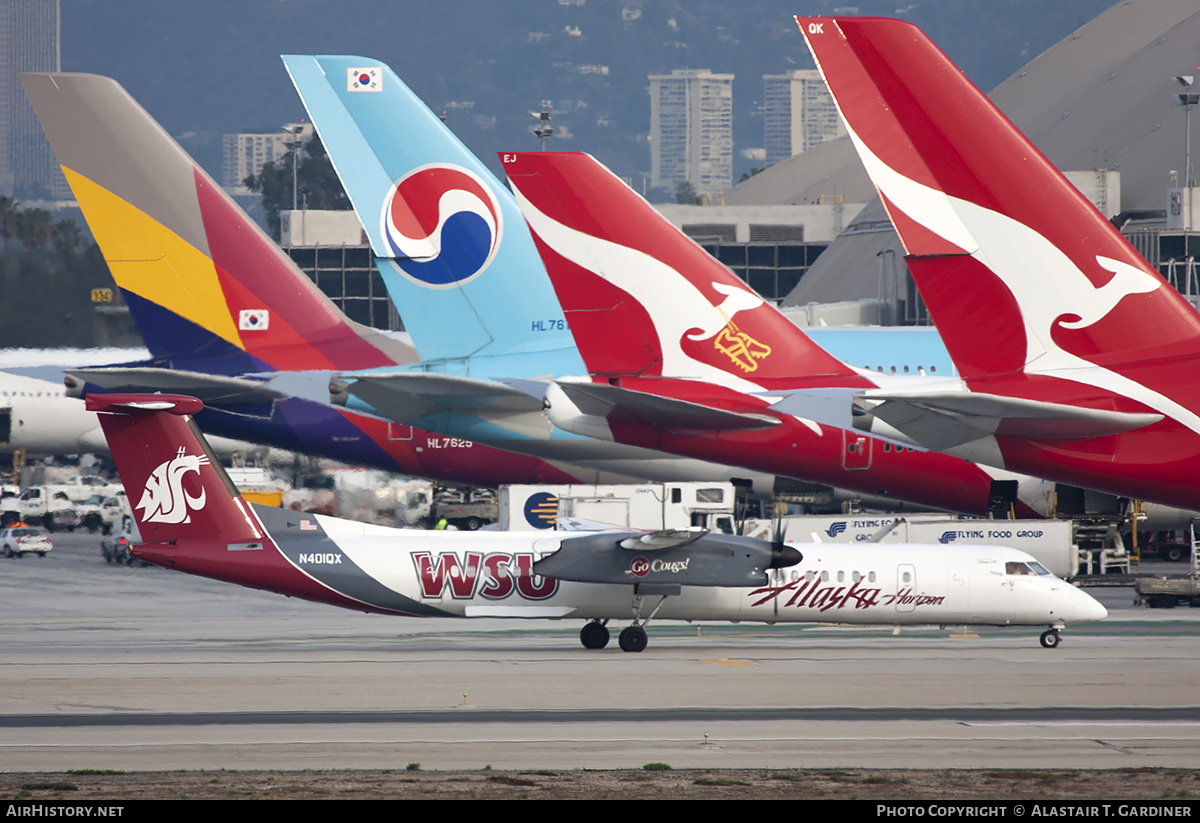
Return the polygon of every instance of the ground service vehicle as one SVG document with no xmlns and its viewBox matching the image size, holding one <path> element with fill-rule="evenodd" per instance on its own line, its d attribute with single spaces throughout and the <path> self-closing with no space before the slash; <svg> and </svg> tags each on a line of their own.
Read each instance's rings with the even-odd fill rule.
<svg viewBox="0 0 1200 823">
<path fill-rule="evenodd" d="M 496 520 L 499 512 L 495 492 L 489 489 L 476 488 L 462 489 L 434 485 L 412 489 L 404 493 L 395 510 L 397 523 L 409 528 L 416 527 L 432 528 L 443 519 L 459 530 L 473 531 Z"/>
<path fill-rule="evenodd" d="M 1200 607 L 1200 572 L 1194 571 L 1188 575 L 1182 576 L 1139 578 L 1135 581 L 1135 590 L 1137 602 L 1152 608 L 1173 608 L 1177 605 L 1189 605 L 1193 607 Z"/>
<path fill-rule="evenodd" d="M 27 554 L 36 553 L 40 557 L 44 557 L 52 548 L 52 540 L 44 528 L 30 526 L 17 526 L 0 530 L 0 551 L 8 558 L 15 557 L 22 558 Z"/>
</svg>

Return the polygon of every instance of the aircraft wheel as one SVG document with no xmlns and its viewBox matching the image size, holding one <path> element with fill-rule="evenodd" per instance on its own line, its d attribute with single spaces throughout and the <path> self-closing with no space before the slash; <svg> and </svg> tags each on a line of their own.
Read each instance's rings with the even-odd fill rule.
<svg viewBox="0 0 1200 823">
<path fill-rule="evenodd" d="M 1170 545 L 1163 551 L 1163 559 L 1172 562 L 1182 562 L 1185 558 L 1185 552 L 1183 547 L 1178 545 Z"/>
<path fill-rule="evenodd" d="M 619 645 L 623 652 L 640 652 L 644 650 L 649 642 L 645 631 L 641 626 L 635 625 L 631 625 L 622 631 L 619 637 Z"/>
<path fill-rule="evenodd" d="M 606 626 L 597 621 L 590 621 L 583 626 L 580 633 L 580 638 L 584 647 L 590 649 L 601 649 L 607 646 L 610 639 L 610 633 Z"/>
<path fill-rule="evenodd" d="M 1045 648 L 1056 648 L 1059 644 L 1061 639 L 1057 630 L 1048 630 L 1041 635 L 1040 639 L 1041 645 Z"/>
</svg>

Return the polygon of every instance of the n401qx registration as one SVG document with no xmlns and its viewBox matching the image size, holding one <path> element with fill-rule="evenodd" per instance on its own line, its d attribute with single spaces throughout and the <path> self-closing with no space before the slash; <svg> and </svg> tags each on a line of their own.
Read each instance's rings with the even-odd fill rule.
<svg viewBox="0 0 1200 823">
<path fill-rule="evenodd" d="M 607 646 L 611 618 L 631 620 L 618 639 L 623 651 L 642 651 L 648 642 L 645 627 L 652 619 L 861 623 L 890 625 L 945 624 L 1043 626 L 1042 645 L 1054 647 L 1065 624 L 1104 619 L 1106 610 L 1087 594 L 1048 573 L 1031 556 L 1011 548 L 970 546 L 787 544 L 695 530 L 648 533 L 626 530 L 541 536 L 524 533 L 408 531 L 249 504 L 236 491 L 191 420 L 203 403 L 183 395 L 89 395 L 88 409 L 98 412 L 145 542 L 133 549 L 134 556 L 169 568 L 356 610 L 424 617 L 582 618 L 581 640 L 588 649 Z"/>
</svg>

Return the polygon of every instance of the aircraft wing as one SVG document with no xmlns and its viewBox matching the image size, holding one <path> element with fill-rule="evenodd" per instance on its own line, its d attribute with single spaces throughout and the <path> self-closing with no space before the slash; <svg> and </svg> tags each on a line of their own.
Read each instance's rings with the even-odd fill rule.
<svg viewBox="0 0 1200 823">
<path fill-rule="evenodd" d="M 929 449 L 942 450 L 997 434 L 1034 439 L 1084 439 L 1117 434 L 1150 425 L 1162 419 L 1164 415 L 1151 413 L 1128 413 L 973 392 L 907 392 L 886 391 L 861 393 L 855 396 L 855 409 L 866 414 L 855 419 L 856 428 L 868 428 L 870 417 L 877 418 Z"/>
<path fill-rule="evenodd" d="M 344 395 L 352 395 L 367 403 L 384 415 L 399 422 L 409 423 L 440 412 L 452 411 L 490 419 L 498 419 L 542 412 L 545 384 L 535 381 L 496 382 L 434 373 L 382 373 L 346 375 L 331 381 L 330 391 L 335 403 L 344 401 Z"/>
<path fill-rule="evenodd" d="M 127 368 L 99 368 L 66 370 L 65 375 L 83 383 L 90 384 L 111 392 L 140 392 L 153 391 L 197 397 L 206 405 L 217 406 L 272 403 L 288 395 L 266 387 L 263 383 L 249 379 L 150 367 L 131 367 Z"/>
<path fill-rule="evenodd" d="M 687 430 L 726 431 L 766 429 L 779 424 L 779 420 L 768 415 L 750 414 L 727 411 L 689 402 L 626 389 L 606 384 L 559 382 L 559 386 L 568 397 L 584 414 L 611 419 L 635 420 L 675 431 Z"/>
</svg>

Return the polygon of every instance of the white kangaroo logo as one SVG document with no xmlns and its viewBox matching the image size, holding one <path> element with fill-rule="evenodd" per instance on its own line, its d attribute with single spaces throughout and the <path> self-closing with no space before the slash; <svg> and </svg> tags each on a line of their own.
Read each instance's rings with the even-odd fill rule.
<svg viewBox="0 0 1200 823">
<path fill-rule="evenodd" d="M 873 181 L 897 209 L 989 268 L 1005 285 L 1017 301 L 1026 336 L 1025 373 L 1054 376 L 1131 398 L 1179 421 L 1193 431 L 1200 433 L 1200 416 L 1178 402 L 1111 369 L 1099 366 L 1059 346 L 1052 335 L 1055 324 L 1068 329 L 1088 328 L 1108 315 L 1128 296 L 1153 292 L 1164 284 L 1156 277 L 1127 263 L 1097 255 L 1096 263 L 1114 275 L 1104 286 L 1096 287 L 1069 255 L 1035 229 L 1005 215 L 969 201 L 956 198 L 904 176 L 874 154 L 851 127 L 850 134 Z M 1079 319 L 1063 320 L 1070 315 Z"/>
<path fill-rule="evenodd" d="M 206 501 L 206 495 L 203 489 L 198 497 L 191 497 L 182 489 L 183 476 L 190 472 L 200 473 L 200 467 L 211 463 L 206 456 L 185 454 L 184 448 L 180 447 L 176 456 L 159 465 L 146 481 L 143 494 L 137 506 L 143 513 L 143 519 L 148 522 L 175 524 L 190 522 L 190 511 L 203 509 Z"/>
<path fill-rule="evenodd" d="M 704 322 L 699 332 L 687 335 L 688 339 L 699 341 L 711 338 L 723 330 L 738 312 L 754 309 L 764 304 L 764 299 L 745 289 L 727 285 L 714 281 L 711 285 L 717 291 L 725 295 L 725 299 L 719 305 L 714 307 L 716 313 L 710 312 L 704 314 Z"/>
<path fill-rule="evenodd" d="M 1097 255 L 1095 259 L 1100 266 L 1115 275 L 1110 281 L 1100 288 L 1092 288 L 1089 280 L 1087 289 L 1080 283 L 1077 290 L 1081 297 L 1086 294 L 1084 310 L 1071 312 L 1080 316 L 1080 320 L 1071 322 L 1061 321 L 1059 325 L 1071 329 L 1086 328 L 1107 316 L 1125 296 L 1138 293 L 1148 293 L 1157 289 L 1159 284 L 1152 276 L 1124 262 Z"/>
</svg>

